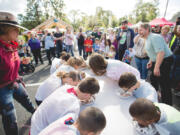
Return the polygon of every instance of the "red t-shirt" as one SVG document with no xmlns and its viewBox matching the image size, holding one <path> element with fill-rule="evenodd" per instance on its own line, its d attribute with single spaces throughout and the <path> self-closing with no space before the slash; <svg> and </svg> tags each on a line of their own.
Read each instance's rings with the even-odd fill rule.
<svg viewBox="0 0 180 135">
<path fill-rule="evenodd" d="M 88 52 L 92 52 L 92 47 L 93 43 L 92 40 L 90 40 L 86 39 L 84 42 L 85 47 L 85 51 Z"/>
<path fill-rule="evenodd" d="M 1 41 L 0 44 L 0 88 L 1 88 L 15 81 L 15 79 L 17 79 L 19 75 L 18 76 L 18 72 L 20 64 L 20 58 L 19 58 L 17 50 L 13 51 L 11 51 L 5 47 L 4 46 Z"/>
</svg>

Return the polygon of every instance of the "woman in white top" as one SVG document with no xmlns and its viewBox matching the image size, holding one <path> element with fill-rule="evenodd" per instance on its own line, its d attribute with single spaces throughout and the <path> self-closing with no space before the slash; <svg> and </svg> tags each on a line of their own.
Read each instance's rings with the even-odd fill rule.
<svg viewBox="0 0 180 135">
<path fill-rule="evenodd" d="M 71 51 L 71 55 L 74 56 L 73 49 L 73 45 L 74 37 L 69 27 L 67 30 L 67 33 L 65 35 L 65 39 L 66 49 L 69 54 Z"/>
<path fill-rule="evenodd" d="M 138 79 L 140 79 L 140 75 L 139 71 L 135 68 L 129 65 L 118 60 L 111 60 L 113 59 L 105 60 L 102 55 L 97 54 L 93 54 L 93 56 L 92 54 L 89 60 L 89 65 L 93 72 L 97 75 L 102 76 L 100 75 L 105 75 L 110 78 L 114 80 L 118 81 L 121 75 L 122 74 L 126 72 L 130 72 L 134 74 Z"/>
<path fill-rule="evenodd" d="M 50 66 L 52 64 L 51 57 L 55 57 L 55 49 L 54 40 L 53 36 L 49 33 L 47 33 L 47 35 L 45 37 L 45 45 L 46 53 L 49 63 Z"/>
<path fill-rule="evenodd" d="M 99 49 L 101 54 L 104 54 L 105 50 L 106 42 L 106 33 L 104 33 L 101 38 L 100 41 L 100 49 Z"/>
<path fill-rule="evenodd" d="M 68 85 L 76 86 L 79 82 L 81 80 L 81 76 L 80 73 L 73 71 L 67 72 L 61 71 L 60 73 L 59 71 L 55 77 L 55 74 L 52 75 L 40 85 L 36 93 L 35 99 L 38 106 L 39 105 L 40 105 L 44 99 L 45 99 L 50 95 L 58 88 L 65 84 L 70 84 Z"/>
</svg>

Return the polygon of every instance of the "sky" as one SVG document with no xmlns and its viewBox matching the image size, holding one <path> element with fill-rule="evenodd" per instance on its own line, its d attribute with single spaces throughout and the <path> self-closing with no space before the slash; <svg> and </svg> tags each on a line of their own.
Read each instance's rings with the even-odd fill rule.
<svg viewBox="0 0 180 135">
<path fill-rule="evenodd" d="M 74 10 L 80 10 L 81 12 L 85 12 L 86 14 L 91 15 L 95 14 L 96 7 L 101 7 L 105 10 L 111 10 L 116 17 L 119 18 L 125 15 L 126 15 L 130 14 L 135 7 L 137 0 L 64 0 L 66 5 L 65 9 L 65 13 L 69 13 L 69 11 Z M 24 13 L 24 12 L 26 8 L 26 0 L 0 0 L 0 10 L 7 11 L 9 11 L 15 14 L 16 15 L 20 13 Z M 169 5 L 167 10 L 166 19 L 171 19 L 171 18 L 176 12 L 180 11 L 180 0 L 169 0 Z M 168 0 L 160 0 L 159 9 L 160 9 L 160 13 L 159 17 L 163 17 L 166 5 L 166 1 Z M 143 0 L 146 1 L 152 1 L 150 0 Z"/>
</svg>

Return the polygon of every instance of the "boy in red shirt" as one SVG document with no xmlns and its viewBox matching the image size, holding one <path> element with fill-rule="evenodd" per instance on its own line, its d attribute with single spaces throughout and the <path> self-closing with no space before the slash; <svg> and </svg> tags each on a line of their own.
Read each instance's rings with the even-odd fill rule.
<svg viewBox="0 0 180 135">
<path fill-rule="evenodd" d="M 86 57 L 87 59 L 88 55 L 91 55 L 92 51 L 93 40 L 92 42 L 91 37 L 89 34 L 84 42 L 85 49 Z"/>
</svg>

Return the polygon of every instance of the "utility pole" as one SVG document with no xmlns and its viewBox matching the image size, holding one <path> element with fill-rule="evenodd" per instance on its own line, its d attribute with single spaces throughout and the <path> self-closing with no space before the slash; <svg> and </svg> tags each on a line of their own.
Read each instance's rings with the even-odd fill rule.
<svg viewBox="0 0 180 135">
<path fill-rule="evenodd" d="M 168 9 L 169 0 L 167 0 L 166 5 L 164 16 L 164 19 L 166 17 L 167 7 Z"/>
</svg>

